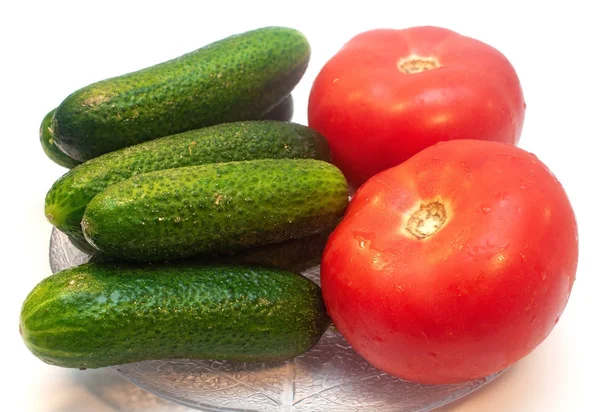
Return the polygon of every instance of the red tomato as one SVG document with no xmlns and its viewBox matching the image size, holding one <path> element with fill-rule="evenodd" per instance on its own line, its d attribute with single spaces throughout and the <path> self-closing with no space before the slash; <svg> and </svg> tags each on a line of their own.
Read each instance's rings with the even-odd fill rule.
<svg viewBox="0 0 600 412">
<path fill-rule="evenodd" d="M 402 164 L 374 176 L 361 187 L 351 201 L 345 216 L 328 241 L 321 264 L 321 281 L 325 303 L 336 326 L 356 351 L 377 368 L 404 379 L 425 383 L 438 384 L 470 380 L 503 370 L 533 350 L 553 329 L 567 302 L 575 277 L 578 255 L 577 227 L 574 214 L 566 194 L 554 175 L 533 155 L 510 144 L 473 140 L 458 140 L 435 144 Z"/>
<path fill-rule="evenodd" d="M 525 104 L 518 77 L 509 61 L 499 51 L 488 45 L 446 29 L 434 27 L 416 27 L 404 30 L 379 29 L 365 32 L 353 38 L 324 66 L 314 82 L 309 99 L 308 124 L 326 137 L 332 150 L 332 160 L 344 173 L 352 186 L 357 187 L 376 173 L 399 164 L 423 149 L 441 141 L 459 139 L 481 139 L 517 144 L 524 121 Z"/>
</svg>

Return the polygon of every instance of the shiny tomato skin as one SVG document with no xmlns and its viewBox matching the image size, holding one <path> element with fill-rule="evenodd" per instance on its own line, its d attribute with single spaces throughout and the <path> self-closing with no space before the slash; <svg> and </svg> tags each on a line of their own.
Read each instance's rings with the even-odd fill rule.
<svg viewBox="0 0 600 412">
<path fill-rule="evenodd" d="M 354 195 L 342 221 L 329 238 L 321 263 L 321 281 L 324 300 L 335 325 L 355 350 L 375 367 L 400 378 L 431 384 L 443 384 L 480 378 L 505 369 L 529 353 L 547 337 L 563 312 L 575 279 L 578 255 L 577 226 L 573 210 L 562 186 L 544 164 L 533 155 L 510 144 L 473 140 L 458 140 L 435 144 L 402 164 L 380 173 L 368 180 Z M 414 212 L 431 203 L 444 204 L 446 219 L 436 232 L 419 239 L 407 230 Z"/>
<path fill-rule="evenodd" d="M 352 39 L 326 63 L 314 81 L 309 98 L 308 124 L 326 137 L 332 150 L 332 161 L 343 171 L 351 185 L 356 188 L 374 174 L 401 163 L 423 149 L 440 141 L 459 139 L 479 139 L 518 144 L 525 116 L 525 106 L 522 89 L 514 68 L 504 55 L 494 48 L 482 42 L 440 27 L 415 27 L 403 30 L 380 29 L 363 32 Z M 440 68 L 408 74 L 398 70 L 398 61 L 414 55 L 437 59 Z"/>
</svg>

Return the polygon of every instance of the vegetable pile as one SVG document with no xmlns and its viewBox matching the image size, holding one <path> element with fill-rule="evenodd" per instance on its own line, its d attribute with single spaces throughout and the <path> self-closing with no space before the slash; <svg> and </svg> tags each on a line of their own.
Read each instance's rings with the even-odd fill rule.
<svg viewBox="0 0 600 412">
<path fill-rule="evenodd" d="M 291 123 L 294 107 L 291 94 L 307 68 L 311 48 L 302 33 L 289 28 L 267 27 L 227 38 L 173 60 L 143 70 L 89 85 L 71 94 L 44 118 L 39 132 L 42 146 L 49 158 L 70 170 L 55 182 L 46 197 L 45 212 L 49 222 L 69 237 L 75 246 L 98 257 L 97 261 L 57 273 L 41 281 L 24 300 L 19 328 L 27 348 L 45 362 L 63 367 L 94 368 L 144 360 L 178 358 L 222 359 L 245 362 L 290 359 L 312 349 L 332 322 L 354 349 L 376 368 L 403 379 L 430 384 L 454 383 L 484 377 L 507 368 L 529 353 L 548 336 L 564 311 L 575 279 L 578 255 L 577 223 L 567 195 L 558 180 L 537 157 L 517 147 L 524 121 L 525 103 L 517 74 L 507 58 L 491 46 L 437 26 L 365 31 L 352 39 L 321 69 L 313 84 L 308 105 L 308 126 Z M 299 273 L 320 263 L 322 289 Z"/>
</svg>

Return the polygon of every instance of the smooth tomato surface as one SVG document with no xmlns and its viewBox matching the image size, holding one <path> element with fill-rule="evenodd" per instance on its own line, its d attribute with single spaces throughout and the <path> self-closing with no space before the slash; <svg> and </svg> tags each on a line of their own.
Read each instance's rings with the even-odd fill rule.
<svg viewBox="0 0 600 412">
<path fill-rule="evenodd" d="M 503 54 L 489 45 L 446 29 L 435 27 L 417 27 L 403 30 L 381 29 L 364 32 L 351 39 L 322 69 L 314 82 L 309 99 L 308 116 L 309 126 L 319 131 L 328 139 L 332 152 L 332 160 L 344 173 L 353 187 L 357 187 L 376 173 L 401 163 L 419 151 L 440 141 L 459 139 L 481 139 L 516 144 L 520 136 L 524 120 L 525 105 L 519 80 L 513 67 Z"/>
<path fill-rule="evenodd" d="M 329 238 L 321 264 L 321 283 L 326 306 L 336 326 L 356 351 L 377 368 L 404 379 L 437 384 L 471 380 L 503 370 L 533 350 L 553 329 L 567 302 L 575 277 L 578 254 L 577 228 L 574 214 L 565 192 L 555 176 L 533 155 L 510 144 L 470 140 L 437 143 L 402 164 L 374 176 L 356 192 L 341 223 Z"/>
</svg>

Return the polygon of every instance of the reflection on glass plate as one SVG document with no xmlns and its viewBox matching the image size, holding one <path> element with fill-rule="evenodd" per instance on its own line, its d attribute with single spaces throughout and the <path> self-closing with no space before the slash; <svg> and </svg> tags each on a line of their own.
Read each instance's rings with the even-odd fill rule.
<svg viewBox="0 0 600 412">
<path fill-rule="evenodd" d="M 207 360 L 185 360 L 147 361 L 118 366 L 113 369 L 135 384 L 164 398 L 206 411 L 307 412 L 372 412 L 427 411 L 448 403 L 473 391 L 494 379 L 497 375 L 466 383 L 449 385 L 423 385 L 394 378 L 374 368 L 354 352 L 339 333 L 329 330 L 310 352 L 285 362 L 265 363 L 237 363 Z M 62 232 L 53 230 L 50 242 L 50 265 L 54 272 L 88 262 L 90 256 L 76 249 Z M 303 274 L 318 283 L 318 269 L 314 268 Z"/>
</svg>

